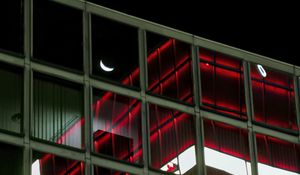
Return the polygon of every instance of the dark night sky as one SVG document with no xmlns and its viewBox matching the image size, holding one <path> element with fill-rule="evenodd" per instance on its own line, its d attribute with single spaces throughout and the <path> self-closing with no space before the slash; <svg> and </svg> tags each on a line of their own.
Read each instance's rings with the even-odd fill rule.
<svg viewBox="0 0 300 175">
<path fill-rule="evenodd" d="M 243 2 L 232 4 L 209 1 L 197 6 L 196 2 L 180 1 L 164 1 L 164 4 L 158 1 L 140 2 L 133 4 L 126 1 L 98 0 L 94 0 L 101 5 L 118 10 L 123 12 L 171 27 L 206 38 L 236 47 L 296 65 L 300 65 L 297 60 L 298 56 L 300 33 L 299 21 L 300 12 L 295 4 L 284 4 L 273 2 L 268 4 Z"/>
</svg>

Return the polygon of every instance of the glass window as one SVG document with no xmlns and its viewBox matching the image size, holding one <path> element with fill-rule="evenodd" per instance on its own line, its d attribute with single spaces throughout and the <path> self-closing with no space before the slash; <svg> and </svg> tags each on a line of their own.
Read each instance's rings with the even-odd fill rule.
<svg viewBox="0 0 300 175">
<path fill-rule="evenodd" d="M 94 166 L 94 175 L 132 175 L 134 174 L 125 173 L 127 172 L 122 172 L 111 169 L 109 169 L 97 166 Z"/>
<path fill-rule="evenodd" d="M 201 79 L 202 101 L 203 107 L 211 110 L 232 116 L 240 118 L 245 119 L 247 118 L 246 113 L 245 98 L 244 89 L 244 82 L 242 61 L 220 54 L 216 52 L 210 51 L 204 49 L 200 49 L 199 52 Z"/>
<path fill-rule="evenodd" d="M 221 174 L 228 175 L 226 174 L 241 175 L 247 175 L 251 174 L 251 168 L 249 152 L 249 148 L 248 135 L 247 131 L 242 129 L 221 123 L 208 120 L 204 120 L 204 141 L 205 149 L 204 147 L 205 161 L 207 174 L 212 175 L 217 175 Z"/>
<path fill-rule="evenodd" d="M 22 69 L 1 63 L 0 64 L 0 80 L 1 84 L 0 89 L 0 129 L 20 133 L 23 119 L 23 112 L 22 107 L 23 101 L 23 78 Z"/>
<path fill-rule="evenodd" d="M 169 109 L 164 108 L 153 104 L 149 104 L 150 137 L 151 164 L 152 168 L 163 171 L 178 174 L 187 174 L 195 171 L 196 160 L 195 151 L 195 117 L 175 110 Z"/>
<path fill-rule="evenodd" d="M 138 40 L 137 29 L 133 27 L 129 26 L 116 22 L 97 16 L 92 15 L 92 73 L 97 76 L 106 80 L 119 83 L 127 86 L 140 88 L 139 67 Z"/>
<path fill-rule="evenodd" d="M 193 91 L 192 70 L 192 66 L 190 50 L 191 50 L 190 45 L 177 40 L 168 38 L 151 33 L 147 32 L 147 46 L 148 56 L 147 60 L 148 66 L 148 91 L 154 94 L 159 95 L 178 100 L 188 103 L 193 103 Z"/>
<path fill-rule="evenodd" d="M 33 86 L 34 90 L 34 97 L 33 101 L 34 113 L 31 126 L 32 130 L 32 135 L 37 138 L 56 143 L 74 147 L 79 148 L 84 148 L 84 142 L 83 138 L 84 134 L 83 99 L 83 91 L 81 86 L 72 83 L 57 79 L 51 78 L 41 74 L 36 73 L 34 76 L 34 82 Z"/>
<path fill-rule="evenodd" d="M 266 67 L 262 67 L 261 65 L 252 64 L 251 69 L 251 77 L 253 97 L 254 111 L 254 117 L 255 121 L 261 123 L 273 126 L 287 129 L 297 131 L 298 129 L 296 118 L 294 86 L 293 81 L 293 76 L 276 71 Z M 263 75 L 265 71 L 265 76 Z"/>
<path fill-rule="evenodd" d="M 142 164 L 142 156 L 143 152 L 142 147 L 141 120 L 141 102 L 135 99 L 120 95 L 109 92 L 106 92 L 94 89 L 93 92 L 93 134 L 94 152 L 105 155 L 110 156 L 117 159 L 126 161 L 132 163 L 138 164 Z"/>
<path fill-rule="evenodd" d="M 83 69 L 83 42 L 82 11 L 68 7 L 58 3 L 52 2 L 48 0 L 41 1 L 39 0 L 33 0 L 33 55 L 34 59 L 35 59 L 62 67 L 82 71 Z"/>
<path fill-rule="evenodd" d="M 281 175 L 296 175 L 300 174 L 300 145 L 288 142 L 272 137 L 260 134 L 257 134 L 256 137 L 257 144 L 258 164 L 258 169 L 259 175 L 268 175 L 272 174 Z"/>
<path fill-rule="evenodd" d="M 47 153 L 43 153 L 35 151 L 33 151 L 32 159 L 31 174 L 34 175 L 84 175 L 84 163 L 76 160 L 73 160 L 57 156 L 57 155 Z"/>
<path fill-rule="evenodd" d="M 9 174 L 10 175 L 19 175 L 23 174 L 23 149 L 15 146 L 2 143 L 0 143 L 0 158 L 1 156 L 0 163 L 0 174 L 3 175 Z"/>
<path fill-rule="evenodd" d="M 0 50 L 2 50 L 16 53 L 23 54 L 23 41 L 24 41 L 23 37 L 24 33 L 23 20 L 24 16 L 23 11 L 23 0 L 10 0 L 6 1 L 1 1 L 0 4 L 0 19 L 1 23 L 0 32 Z"/>
</svg>

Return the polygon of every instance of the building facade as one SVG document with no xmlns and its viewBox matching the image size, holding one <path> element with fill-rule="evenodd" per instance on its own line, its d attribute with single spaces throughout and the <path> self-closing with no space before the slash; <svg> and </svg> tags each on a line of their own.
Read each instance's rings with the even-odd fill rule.
<svg viewBox="0 0 300 175">
<path fill-rule="evenodd" d="M 128 15 L 97 5 L 96 1 L 66 0 L 12 0 L 8 2 L 0 2 L 2 25 L 0 32 L 0 153 L 1 157 L 0 174 L 25 175 L 110 175 L 127 174 L 146 175 L 150 174 L 221 175 L 233 174 L 240 175 L 265 175 L 274 174 L 295 175 L 300 174 L 300 130 L 299 85 L 300 67 L 288 64 L 259 55 L 225 45 Z"/>
</svg>

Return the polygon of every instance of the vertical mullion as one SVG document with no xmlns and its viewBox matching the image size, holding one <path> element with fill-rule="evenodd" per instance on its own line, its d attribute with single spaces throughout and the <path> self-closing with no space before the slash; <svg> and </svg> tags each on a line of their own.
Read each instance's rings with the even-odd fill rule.
<svg viewBox="0 0 300 175">
<path fill-rule="evenodd" d="M 24 61 L 25 65 L 24 74 L 24 84 L 23 91 L 24 89 L 23 98 L 23 111 L 22 130 L 25 137 L 24 138 L 23 166 L 24 174 L 25 175 L 30 175 L 31 173 L 31 164 L 32 158 L 30 146 L 30 116 L 32 112 L 32 99 L 33 101 L 32 94 L 32 76 L 31 69 L 30 58 L 32 51 L 32 37 L 32 28 L 31 24 L 32 20 L 32 1 L 30 0 L 24 0 L 24 8 L 23 6 L 24 12 L 24 49 L 25 57 Z"/>
<path fill-rule="evenodd" d="M 146 38 L 146 33 L 144 29 L 138 29 L 138 36 L 139 56 L 140 77 L 141 96 L 142 102 L 141 112 L 142 138 L 143 162 L 144 164 L 144 173 L 145 175 L 149 173 L 149 170 L 148 170 L 150 162 L 150 136 L 148 130 L 149 132 L 149 125 L 147 109 L 146 97 L 145 93 L 148 86 L 147 82 L 147 63 Z"/>
<path fill-rule="evenodd" d="M 194 94 L 195 110 L 196 117 L 195 115 L 196 125 L 195 137 L 196 141 L 195 147 L 196 153 L 196 165 L 198 174 L 201 174 L 206 175 L 206 171 L 204 157 L 204 136 L 203 121 L 200 109 L 201 101 L 201 90 L 200 77 L 199 56 L 199 52 L 198 47 L 194 46 L 196 45 L 191 45 L 192 68 L 192 73 L 194 84 L 193 90 Z"/>
<path fill-rule="evenodd" d="M 258 175 L 257 163 L 257 159 L 256 142 L 255 134 L 253 131 L 252 122 L 254 118 L 253 117 L 253 111 L 254 113 L 253 104 L 253 99 L 251 82 L 250 71 L 250 65 L 248 62 L 244 61 L 243 60 L 244 74 L 244 87 L 245 95 L 246 109 L 248 120 L 248 131 L 249 149 L 250 153 L 251 169 L 252 175 Z"/>
<path fill-rule="evenodd" d="M 91 117 L 91 89 L 89 76 L 90 72 L 90 50 L 91 52 L 90 43 L 90 39 L 91 41 L 90 34 L 90 14 L 87 12 L 86 7 L 86 2 L 85 4 L 83 14 L 83 50 L 84 56 L 83 54 L 84 75 L 84 94 L 83 98 L 84 102 L 84 134 L 85 156 L 85 175 L 89 175 L 93 173 L 92 171 L 91 158 L 92 140 Z"/>
<path fill-rule="evenodd" d="M 200 68 L 199 63 L 200 65 L 199 58 L 199 50 L 197 46 L 192 45 L 191 48 L 192 65 L 192 69 L 194 85 L 193 89 L 194 91 L 194 100 L 197 108 L 198 107 L 201 105 L 202 98 L 201 89 L 201 81 Z"/>
<path fill-rule="evenodd" d="M 295 65 L 294 68 L 294 78 L 293 76 L 294 92 L 295 104 L 296 112 L 296 117 L 297 121 L 298 131 L 300 133 L 300 108 L 299 99 L 300 101 L 299 96 L 300 89 L 299 80 L 297 76 L 296 77 Z M 298 142 L 300 143 L 300 134 L 299 136 Z"/>
</svg>

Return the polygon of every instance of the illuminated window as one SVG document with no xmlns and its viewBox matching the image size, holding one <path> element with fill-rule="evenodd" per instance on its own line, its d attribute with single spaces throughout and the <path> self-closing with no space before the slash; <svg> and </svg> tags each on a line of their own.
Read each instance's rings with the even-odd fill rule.
<svg viewBox="0 0 300 175">
<path fill-rule="evenodd" d="M 264 66 L 263 68 L 266 72 L 266 77 L 264 77 L 260 74 L 259 70 L 255 64 L 252 64 L 251 69 L 251 77 L 253 97 L 254 111 L 254 118 L 256 122 L 262 123 L 268 125 L 297 131 L 298 129 L 296 120 L 295 103 L 294 87 L 293 80 L 293 76 L 276 71 L 275 71 Z"/>
<path fill-rule="evenodd" d="M 188 172 L 193 171 L 195 164 L 196 166 L 195 149 L 195 120 L 193 116 L 174 110 L 164 108 L 156 105 L 151 104 L 149 105 L 150 113 L 149 117 L 150 123 L 150 133 L 151 167 L 167 172 L 172 172 L 176 174 L 185 174 Z"/>
<path fill-rule="evenodd" d="M 24 32 L 23 28 L 24 21 L 23 4 L 23 0 L 10 0 L 8 1 L 1 1 L 0 4 L 0 19 L 1 23 L 0 32 L 0 50 L 16 53 L 23 54 L 23 50 Z"/>
<path fill-rule="evenodd" d="M 31 127 L 32 135 L 36 138 L 45 140 L 59 144 L 67 145 L 78 148 L 84 148 L 84 143 L 83 137 L 84 133 L 83 130 L 84 126 L 83 107 L 83 98 L 82 87 L 79 85 L 57 79 L 51 78 L 41 74 L 36 73 L 34 76 L 34 84 L 33 105 L 34 113 Z"/>
<path fill-rule="evenodd" d="M 69 159 L 65 158 L 52 154 L 33 151 L 32 159 L 31 174 L 32 175 L 84 175 L 84 163 L 79 161 Z"/>
<path fill-rule="evenodd" d="M 141 123 L 141 102 L 135 99 L 120 95 L 109 92 L 106 92 L 94 89 L 93 92 L 93 134 L 94 152 L 105 155 L 110 156 L 117 159 L 126 161 L 131 163 L 140 164 L 142 163 L 142 153 L 143 155 L 142 146 Z"/>
<path fill-rule="evenodd" d="M 224 174 L 245 175 L 251 175 L 251 167 L 249 153 L 249 149 L 248 134 L 246 130 L 245 130 L 228 125 L 208 120 L 204 120 L 204 141 L 205 147 L 204 151 L 205 155 L 205 161 L 207 172 L 207 174 L 212 175 Z"/>
<path fill-rule="evenodd" d="M 23 120 L 22 103 L 23 105 L 22 99 L 23 101 L 23 78 L 22 69 L 1 63 L 0 64 L 0 80 L 1 84 L 0 89 L 0 129 L 6 130 L 19 133 L 21 132 L 21 125 Z"/>
<path fill-rule="evenodd" d="M 190 49 L 190 45 L 177 40 L 164 37 L 156 35 L 151 33 L 147 33 L 147 46 L 148 56 L 147 60 L 148 64 L 148 91 L 154 94 L 159 95 L 178 100 L 189 103 L 193 103 L 193 90 L 192 71 Z"/>
<path fill-rule="evenodd" d="M 296 175 L 300 174 L 300 148 L 299 144 L 290 143 L 276 138 L 260 134 L 257 134 L 256 137 L 257 143 L 258 165 L 258 169 L 259 175 L 267 175 L 271 174 L 282 175 Z"/>
<path fill-rule="evenodd" d="M 244 85 L 243 70 L 242 61 L 220 54 L 216 52 L 208 51 L 204 49 L 200 49 L 199 59 L 200 59 L 201 82 L 202 98 L 202 103 L 204 108 L 239 118 L 246 119 L 246 111 L 245 102 Z"/>
<path fill-rule="evenodd" d="M 74 8 L 68 7 L 58 3 L 47 0 L 42 1 L 38 0 L 33 0 L 33 58 L 40 61 L 56 65 L 57 66 L 65 68 L 71 68 L 72 70 L 83 71 L 83 41 L 82 12 Z"/>
<path fill-rule="evenodd" d="M 93 15 L 92 16 L 92 73 L 99 78 L 110 81 L 119 83 L 123 85 L 139 88 L 140 86 L 139 68 L 138 45 L 138 33 L 136 28 L 130 26 L 97 16 Z"/>
</svg>

